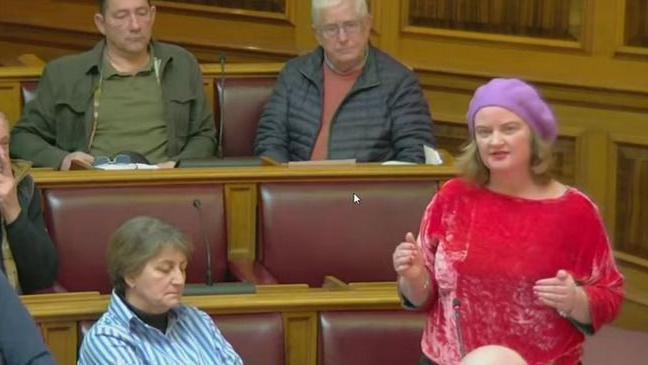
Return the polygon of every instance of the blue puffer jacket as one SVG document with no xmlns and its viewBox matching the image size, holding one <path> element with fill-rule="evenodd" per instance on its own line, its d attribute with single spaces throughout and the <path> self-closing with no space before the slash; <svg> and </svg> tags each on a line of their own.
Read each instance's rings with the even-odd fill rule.
<svg viewBox="0 0 648 365">
<path fill-rule="evenodd" d="M 393 160 L 424 162 L 423 144 L 433 146 L 432 123 L 428 106 L 420 86 L 414 74 L 399 62 L 374 47 L 370 47 L 367 62 L 361 75 L 333 117 L 328 145 L 328 159 L 355 159 L 359 162 L 372 162 Z M 268 156 L 280 162 L 309 160 L 320 130 L 323 99 L 323 72 L 324 50 L 319 48 L 312 53 L 289 61 L 280 75 L 274 91 L 260 119 L 255 144 L 255 153 L 260 156 Z"/>
</svg>

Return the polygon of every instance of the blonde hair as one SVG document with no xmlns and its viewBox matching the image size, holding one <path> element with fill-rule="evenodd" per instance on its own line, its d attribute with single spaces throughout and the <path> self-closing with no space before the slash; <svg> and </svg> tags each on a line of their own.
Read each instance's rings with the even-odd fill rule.
<svg viewBox="0 0 648 365">
<path fill-rule="evenodd" d="M 463 177 L 481 186 L 486 185 L 490 178 L 490 172 L 487 166 L 483 162 L 480 157 L 479 151 L 473 135 L 467 145 L 462 149 L 462 153 L 456 160 L 456 164 Z M 546 141 L 540 138 L 536 133 L 532 131 L 530 168 L 533 180 L 537 183 L 543 185 L 549 183 L 552 178 L 550 170 L 553 163 L 552 142 Z"/>
<path fill-rule="evenodd" d="M 121 291 L 126 289 L 125 277 L 139 274 L 144 268 L 148 261 L 158 255 L 163 248 L 172 247 L 179 250 L 189 259 L 193 248 L 191 243 L 182 232 L 175 227 L 156 218 L 145 216 L 138 216 L 127 221 L 117 229 L 111 238 L 107 252 L 108 273 L 112 284 L 116 290 Z"/>
</svg>

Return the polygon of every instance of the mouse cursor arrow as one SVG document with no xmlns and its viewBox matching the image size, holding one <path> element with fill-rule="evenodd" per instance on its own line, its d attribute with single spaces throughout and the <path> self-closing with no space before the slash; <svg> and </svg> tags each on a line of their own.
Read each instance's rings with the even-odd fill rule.
<svg viewBox="0 0 648 365">
<path fill-rule="evenodd" d="M 359 196 L 355 193 L 352 194 L 353 204 L 358 205 L 360 205 L 361 200 Z"/>
</svg>

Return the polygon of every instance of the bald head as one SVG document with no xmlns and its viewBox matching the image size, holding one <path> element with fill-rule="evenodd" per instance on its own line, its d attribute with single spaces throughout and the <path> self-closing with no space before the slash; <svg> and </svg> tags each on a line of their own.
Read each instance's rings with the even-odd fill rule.
<svg viewBox="0 0 648 365">
<path fill-rule="evenodd" d="M 486 346 L 483 346 L 476 349 L 467 354 L 462 360 L 460 364 L 463 365 L 528 365 L 524 359 L 515 351 L 506 347 L 495 345 L 490 345 Z"/>
</svg>

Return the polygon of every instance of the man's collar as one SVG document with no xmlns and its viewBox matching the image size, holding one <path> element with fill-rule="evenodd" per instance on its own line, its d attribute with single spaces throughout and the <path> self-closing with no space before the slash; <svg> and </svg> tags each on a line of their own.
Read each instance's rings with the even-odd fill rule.
<svg viewBox="0 0 648 365">
<path fill-rule="evenodd" d="M 87 74 L 92 72 L 98 74 L 100 73 L 101 69 L 103 55 L 107 40 L 103 39 L 96 44 L 93 48 L 86 53 L 87 57 L 84 57 L 87 61 L 83 67 L 84 73 Z M 167 63 L 172 60 L 173 56 L 162 47 L 160 43 L 152 39 L 150 43 L 150 46 L 155 57 L 159 60 L 160 70 L 163 70 Z"/>
<path fill-rule="evenodd" d="M 83 68 L 85 74 L 92 72 L 99 74 L 102 62 L 103 52 L 105 45 L 105 39 L 103 39 L 95 45 L 91 50 L 86 53 L 87 57 L 84 57 L 84 60 L 88 60 L 87 61 Z"/>
<path fill-rule="evenodd" d="M 365 49 L 364 56 L 361 62 L 357 65 L 346 71 L 342 71 L 338 70 L 336 66 L 332 62 L 329 58 L 325 51 L 324 53 L 324 65 L 328 67 L 330 70 L 339 75 L 344 76 L 354 73 L 361 69 L 365 67 L 368 58 L 369 52 L 369 44 Z"/>
<path fill-rule="evenodd" d="M 362 89 L 378 85 L 380 82 L 377 60 L 377 51 L 370 43 L 368 46 L 367 58 L 363 68 L 363 71 L 358 79 L 357 84 L 353 89 Z M 318 85 L 323 85 L 323 76 L 322 67 L 326 67 L 324 64 L 324 50 L 321 46 L 316 49 L 301 67 L 301 73 L 310 80 Z"/>
<path fill-rule="evenodd" d="M 111 62 L 109 57 L 107 48 L 104 48 L 104 55 L 102 59 L 102 70 L 101 68 L 102 78 L 105 80 L 115 75 L 123 76 L 124 74 L 115 69 Z M 155 54 L 153 47 L 153 44 L 149 44 L 148 51 L 150 55 L 149 59 L 145 67 L 137 72 L 137 74 L 144 72 L 149 72 L 154 70 L 154 66 L 156 61 Z"/>
</svg>

